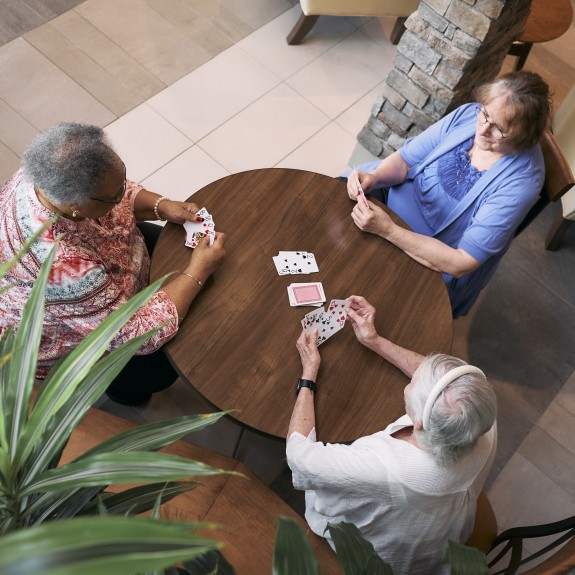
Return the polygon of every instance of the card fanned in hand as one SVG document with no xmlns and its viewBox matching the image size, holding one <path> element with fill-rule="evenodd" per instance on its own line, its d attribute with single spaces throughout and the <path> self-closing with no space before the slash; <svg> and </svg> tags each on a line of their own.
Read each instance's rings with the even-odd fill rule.
<svg viewBox="0 0 575 575">
<path fill-rule="evenodd" d="M 301 322 L 302 326 L 306 333 L 310 333 L 314 329 L 318 329 L 318 336 L 317 345 L 320 345 L 344 327 L 347 316 L 347 310 L 350 304 L 349 300 L 334 300 L 330 301 L 327 311 L 322 307 L 305 315 Z"/>
<path fill-rule="evenodd" d="M 183 224 L 186 231 L 186 238 L 185 245 L 194 249 L 199 243 L 204 236 L 208 235 L 209 239 L 209 245 L 213 244 L 215 237 L 215 224 L 212 216 L 205 207 L 201 208 L 195 215 L 203 218 L 203 222 L 199 222 L 187 221 Z"/>
</svg>

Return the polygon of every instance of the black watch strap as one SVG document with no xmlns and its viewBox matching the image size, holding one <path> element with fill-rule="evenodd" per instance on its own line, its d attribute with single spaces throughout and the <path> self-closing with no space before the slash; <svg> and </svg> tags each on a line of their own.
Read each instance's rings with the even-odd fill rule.
<svg viewBox="0 0 575 575">
<path fill-rule="evenodd" d="M 317 387 L 316 383 L 310 380 L 299 378 L 297 384 L 296 391 L 296 395 L 299 394 L 300 389 L 304 387 L 306 387 L 310 389 L 314 394 L 314 396 L 317 392 Z"/>
</svg>

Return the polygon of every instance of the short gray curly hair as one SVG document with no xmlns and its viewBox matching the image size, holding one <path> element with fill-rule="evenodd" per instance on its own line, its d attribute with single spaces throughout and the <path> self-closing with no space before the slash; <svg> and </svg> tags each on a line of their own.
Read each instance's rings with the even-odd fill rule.
<svg viewBox="0 0 575 575">
<path fill-rule="evenodd" d="M 439 464 L 443 465 L 457 461 L 470 452 L 475 446 L 479 438 L 491 428 L 495 422 L 497 411 L 497 401 L 492 387 L 483 375 L 473 373 L 460 376 L 448 385 L 435 401 L 430 417 L 428 430 L 415 430 L 414 434 L 419 446 L 430 453 Z M 422 420 L 425 403 L 433 386 L 442 376 L 455 368 L 466 364 L 463 360 L 444 354 L 437 354 L 427 357 L 419 367 L 417 378 L 417 384 L 413 386 L 410 398 L 410 406 L 416 421 Z"/>
<path fill-rule="evenodd" d="M 120 160 L 110 144 L 103 130 L 96 126 L 84 124 L 63 122 L 55 125 L 41 132 L 29 145 L 22 156 L 22 165 L 25 177 L 41 190 L 48 200 L 56 204 L 81 205 L 88 201 L 98 189 L 105 175 L 118 167 Z"/>
</svg>

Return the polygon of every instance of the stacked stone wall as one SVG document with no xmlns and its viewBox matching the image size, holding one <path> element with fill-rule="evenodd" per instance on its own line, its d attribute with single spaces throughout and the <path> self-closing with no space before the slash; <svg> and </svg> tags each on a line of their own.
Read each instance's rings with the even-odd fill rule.
<svg viewBox="0 0 575 575">
<path fill-rule="evenodd" d="M 422 0 L 418 9 L 406 20 L 406 30 L 397 46 L 393 69 L 389 73 L 382 92 L 373 105 L 369 119 L 357 137 L 359 143 L 377 157 L 385 157 L 402 147 L 406 139 L 419 133 L 456 107 L 473 99 L 473 90 L 479 85 L 496 77 L 513 41 L 520 37 L 529 12 L 531 0 Z"/>
</svg>

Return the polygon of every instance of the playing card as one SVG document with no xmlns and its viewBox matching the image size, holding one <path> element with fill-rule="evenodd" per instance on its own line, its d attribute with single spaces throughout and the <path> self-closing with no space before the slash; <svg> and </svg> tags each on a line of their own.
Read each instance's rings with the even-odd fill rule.
<svg viewBox="0 0 575 575">
<path fill-rule="evenodd" d="M 208 234 L 209 240 L 209 244 L 212 245 L 215 238 L 215 224 L 212 216 L 204 206 L 203 208 L 196 213 L 196 215 L 201 217 L 205 220 L 202 222 L 197 222 L 187 221 L 183 224 L 186 231 L 186 240 L 185 245 L 188 247 L 195 248 L 204 236 Z"/>
<path fill-rule="evenodd" d="M 343 327 L 347 318 L 347 310 L 350 305 L 350 300 L 332 299 L 328 307 L 328 312 L 334 316 L 334 320 Z"/>
<path fill-rule="evenodd" d="M 291 284 L 288 287 L 288 295 L 291 306 L 312 305 L 325 302 L 326 300 L 322 284 L 319 282 L 314 282 L 312 283 L 307 283 Z"/>
<path fill-rule="evenodd" d="M 307 274 L 317 272 L 319 271 L 314 255 L 315 254 L 303 251 L 299 252 L 291 251 L 280 251 L 277 256 L 272 257 L 279 275 L 292 274 Z"/>
<path fill-rule="evenodd" d="M 314 329 L 318 329 L 318 334 L 317 345 L 319 346 L 332 336 L 343 328 L 345 323 L 345 319 L 342 321 L 339 313 L 333 313 L 328 310 L 326 312 L 323 306 L 321 308 L 305 315 L 302 321 L 302 326 L 306 333 L 310 333 Z M 339 306 L 333 308 L 338 310 Z"/>
<path fill-rule="evenodd" d="M 307 313 L 301 321 L 302 327 L 308 334 L 315 325 L 316 317 L 320 315 L 325 315 L 325 310 L 323 306 L 320 308 L 311 312 Z"/>
<path fill-rule="evenodd" d="M 350 175 L 350 178 L 356 191 L 358 195 L 358 201 L 361 201 L 367 209 L 371 209 L 368 203 L 365 195 L 361 186 L 357 170 L 355 166 Z"/>
</svg>

